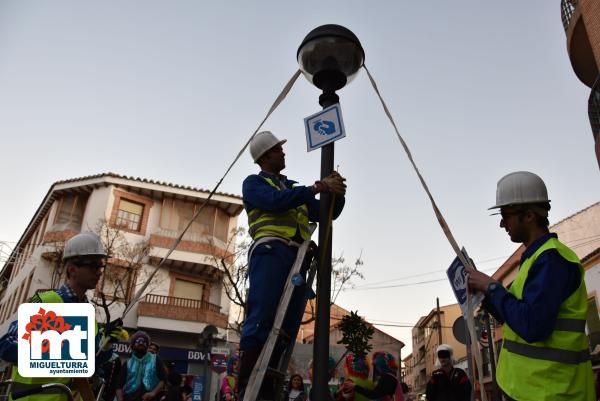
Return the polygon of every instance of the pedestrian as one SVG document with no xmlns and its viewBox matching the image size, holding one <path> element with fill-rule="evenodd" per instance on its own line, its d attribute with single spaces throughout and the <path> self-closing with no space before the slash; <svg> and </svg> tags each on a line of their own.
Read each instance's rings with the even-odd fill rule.
<svg viewBox="0 0 600 401">
<path fill-rule="evenodd" d="M 184 401 L 183 394 L 183 390 L 181 385 L 182 377 L 179 373 L 175 372 L 171 372 L 167 375 L 167 379 L 169 386 L 166 396 L 165 401 Z"/>
<path fill-rule="evenodd" d="M 227 362 L 227 369 L 226 374 L 223 378 L 221 382 L 220 393 L 220 397 L 219 397 L 221 401 L 233 401 L 237 400 L 238 392 L 238 383 L 239 361 L 239 357 L 236 355 L 232 355 Z"/>
<path fill-rule="evenodd" d="M 360 400 L 361 398 L 372 399 L 376 399 L 382 401 L 404 401 L 402 388 L 396 376 L 398 368 L 395 358 L 392 354 L 384 351 L 378 351 L 373 354 L 373 378 L 375 385 L 371 382 L 364 386 L 351 379 L 349 383 L 344 384 L 345 391 L 355 391 L 355 400 Z"/>
<path fill-rule="evenodd" d="M 101 377 L 104 379 L 104 388 L 101 399 L 104 401 L 114 401 L 116 394 L 116 390 L 118 383 L 122 366 L 120 358 L 118 354 L 113 352 L 112 356 L 107 362 L 102 365 Z M 129 337 L 128 332 L 124 329 L 122 329 L 120 338 L 110 337 L 107 346 L 111 346 L 120 341 L 128 341 Z"/>
<path fill-rule="evenodd" d="M 470 401 L 471 397 L 471 384 L 465 371 L 454 366 L 453 351 L 452 347 L 446 344 L 440 344 L 436 350 L 436 370 L 432 372 L 431 377 L 427 384 L 426 391 L 426 397 L 428 401 Z"/>
<path fill-rule="evenodd" d="M 151 342 L 148 348 L 148 352 L 158 355 L 160 350 L 160 345 L 155 342 Z"/>
<path fill-rule="evenodd" d="M 117 401 L 156 401 L 159 393 L 165 384 L 166 378 L 166 369 L 160 357 L 147 351 L 150 343 L 150 338 L 146 332 L 140 330 L 133 334 L 130 339 L 130 343 L 132 348 L 132 354 L 128 361 L 124 363 L 116 393 L 117 397 Z"/>
<path fill-rule="evenodd" d="M 286 401 L 307 401 L 308 397 L 305 391 L 304 386 L 304 382 L 302 376 L 299 374 L 293 374 L 290 378 L 283 400 Z"/>
<path fill-rule="evenodd" d="M 192 387 L 190 385 L 186 384 L 182 387 L 183 396 L 183 400 L 186 401 L 192 401 L 193 393 Z"/>
<path fill-rule="evenodd" d="M 90 232 L 85 232 L 76 235 L 66 242 L 63 251 L 62 259 L 66 273 L 67 280 L 59 289 L 37 293 L 29 300 L 33 303 L 90 303 L 85 293 L 89 290 L 95 289 L 102 275 L 106 262 L 107 254 L 99 236 Z M 13 386 L 11 392 L 19 392 L 38 387 L 40 384 L 53 383 L 71 384 L 71 379 L 54 377 L 48 378 L 32 378 L 20 376 L 17 369 L 18 359 L 17 345 L 18 323 L 16 319 L 10 324 L 7 332 L 0 340 L 0 358 L 13 364 L 12 373 Z M 103 365 L 111 359 L 113 352 L 108 338 L 118 339 L 121 335 L 122 325 L 121 321 L 116 321 L 110 327 L 106 333 L 104 327 L 100 330 L 96 329 L 95 343 L 97 349 L 104 345 L 96 357 L 96 370 L 101 371 Z M 42 392 L 20 398 L 23 401 L 67 401 L 67 394 L 51 394 Z"/>
<path fill-rule="evenodd" d="M 503 343 L 500 352 L 496 376 L 498 385 L 509 398 L 517 400 L 592 401 L 596 399 L 587 338 L 585 331 L 588 304 L 583 268 L 577 255 L 559 240 L 556 234 L 549 232 L 548 214 L 550 207 L 546 186 L 540 177 L 530 172 L 520 171 L 506 175 L 497 183 L 496 204 L 490 209 L 498 209 L 501 216 L 500 226 L 506 230 L 512 242 L 524 244 L 525 249 L 520 260 L 520 267 L 514 280 L 508 289 L 491 277 L 472 269 L 467 269 L 469 290 L 485 292 L 483 307 L 498 321 L 503 324 Z"/>
<path fill-rule="evenodd" d="M 319 221 L 320 203 L 314 196 L 319 193 L 327 192 L 335 194 L 335 199 L 332 218 L 337 218 L 344 207 L 345 179 L 335 172 L 310 186 L 300 186 L 280 173 L 285 167 L 285 155 L 282 146 L 286 141 L 277 139 L 271 132 L 265 131 L 257 134 L 250 143 L 250 152 L 254 161 L 262 169 L 259 173 L 248 176 L 244 181 L 242 190 L 244 206 L 248 216 L 249 233 L 254 241 L 249 252 L 249 288 L 246 315 L 240 341 L 241 358 L 239 378 L 240 394 L 244 389 L 274 322 L 277 307 L 289 274 L 295 260 L 300 244 L 312 237 L 308 221 Z M 304 305 L 305 287 L 301 285 L 295 288 L 282 329 L 293 342 L 300 324 Z M 271 399 L 275 390 L 269 378 L 264 381 L 262 397 Z M 283 349 L 278 346 L 271 361 L 277 361 Z"/>
</svg>

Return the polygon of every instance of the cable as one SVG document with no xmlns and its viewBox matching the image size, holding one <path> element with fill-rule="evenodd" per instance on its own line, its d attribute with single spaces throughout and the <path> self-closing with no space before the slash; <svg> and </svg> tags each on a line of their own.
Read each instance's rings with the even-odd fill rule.
<svg viewBox="0 0 600 401">
<path fill-rule="evenodd" d="M 399 284 L 383 286 L 352 288 L 345 289 L 344 291 L 361 291 L 372 290 L 392 288 L 404 287 L 408 287 L 417 285 L 428 284 L 436 282 L 446 281 L 449 279 L 447 278 L 442 278 L 418 282 Z M 481 270 L 479 271 L 486 272 L 496 270 L 498 268 L 492 268 L 488 269 Z"/>
<path fill-rule="evenodd" d="M 448 271 L 445 269 L 441 269 L 418 274 L 399 277 L 397 278 L 368 283 L 357 285 L 349 289 L 345 289 L 345 291 L 350 290 L 355 290 L 368 289 L 372 286 L 383 283 L 389 283 L 395 281 L 399 281 L 411 278 L 419 277 Z M 570 242 L 565 244 L 572 249 L 577 248 L 588 245 L 592 243 L 600 241 L 600 235 L 594 235 L 596 236 L 585 237 L 568 241 Z M 490 261 L 498 259 L 504 259 L 509 257 L 507 256 L 503 256 L 480 261 L 475 263 L 475 265 L 481 264 Z M 571 245 L 573 242 L 582 240 L 591 239 L 591 238 L 595 238 L 594 239 L 581 244 Z M 436 280 L 432 280 L 415 283 L 418 284 L 423 284 L 433 282 L 442 281 L 446 279 L 440 279 Z M 484 272 L 488 271 L 497 270 L 496 266 L 495 268 L 481 269 L 480 271 Z M 405 285 L 398 285 L 401 286 L 407 286 Z M 386 288 L 385 286 L 380 288 Z"/>
</svg>

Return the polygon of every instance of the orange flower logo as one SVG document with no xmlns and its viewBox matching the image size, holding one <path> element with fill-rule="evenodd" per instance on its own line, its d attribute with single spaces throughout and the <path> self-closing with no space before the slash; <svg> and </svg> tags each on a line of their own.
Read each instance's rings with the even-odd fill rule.
<svg viewBox="0 0 600 401">
<path fill-rule="evenodd" d="M 71 329 L 71 325 L 65 322 L 63 316 L 57 316 L 54 312 L 50 311 L 46 312 L 47 311 L 40 307 L 38 313 L 30 317 L 30 321 L 26 326 L 26 331 L 22 337 L 23 339 L 28 340 L 31 344 L 31 332 L 34 331 L 44 332 L 50 330 L 54 330 L 60 333 Z M 47 352 L 50 345 L 48 341 L 44 340 L 42 344 L 42 352 Z"/>
</svg>

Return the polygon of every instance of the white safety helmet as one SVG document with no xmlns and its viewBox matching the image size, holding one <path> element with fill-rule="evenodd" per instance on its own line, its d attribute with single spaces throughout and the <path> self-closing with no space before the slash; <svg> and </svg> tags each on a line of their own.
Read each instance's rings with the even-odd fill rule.
<svg viewBox="0 0 600 401">
<path fill-rule="evenodd" d="M 505 176 L 498 181 L 496 195 L 496 204 L 488 209 L 500 208 L 504 206 L 515 205 L 541 203 L 546 203 L 551 202 L 549 201 L 546 187 L 542 179 L 537 175 L 533 173 L 525 171 L 516 171 Z"/>
<path fill-rule="evenodd" d="M 250 152 L 255 164 L 261 156 L 262 156 L 269 150 L 275 146 L 287 142 L 287 140 L 280 140 L 276 137 L 269 131 L 263 131 L 256 134 L 250 143 Z"/>
<path fill-rule="evenodd" d="M 439 351 L 448 351 L 450 354 L 451 357 L 453 354 L 453 350 L 451 346 L 447 344 L 441 344 L 437 347 L 436 352 L 436 356 Z"/>
<path fill-rule="evenodd" d="M 90 232 L 85 232 L 74 236 L 66 242 L 63 254 L 63 261 L 76 257 L 89 256 L 95 256 L 106 257 L 107 254 L 99 236 L 97 234 Z"/>
<path fill-rule="evenodd" d="M 441 367 L 441 363 L 438 354 L 441 351 L 445 351 L 449 352 L 450 361 L 454 364 L 456 362 L 453 357 L 453 349 L 450 345 L 446 344 L 441 344 L 437 347 L 435 357 L 436 357 L 435 362 L 436 369 Z"/>
</svg>

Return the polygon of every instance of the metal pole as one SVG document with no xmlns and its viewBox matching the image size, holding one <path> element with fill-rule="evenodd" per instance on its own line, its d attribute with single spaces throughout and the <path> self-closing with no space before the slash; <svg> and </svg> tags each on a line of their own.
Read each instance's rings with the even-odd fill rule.
<svg viewBox="0 0 600 401">
<path fill-rule="evenodd" d="M 330 308 L 331 290 L 332 228 L 327 220 L 332 197 L 330 193 L 320 193 L 319 240 L 319 265 L 317 275 L 317 286 L 315 336 L 313 351 L 314 370 L 313 379 L 313 396 L 315 400 L 321 401 L 330 400 L 331 396 L 328 386 L 329 329 L 330 319 Z M 334 142 L 322 147 L 321 156 L 321 178 L 328 176 L 334 171 Z M 339 98 L 335 92 L 335 90 L 324 88 L 323 93 L 319 98 L 320 105 L 325 108 L 339 102 Z"/>
<path fill-rule="evenodd" d="M 499 390 L 496 380 L 496 363 L 494 349 L 494 345 L 493 336 L 490 323 L 489 314 L 484 309 L 484 315 L 483 315 L 485 323 L 488 340 L 488 348 L 490 364 L 491 368 L 492 386 L 492 400 L 501 400 L 501 396 Z"/>
<path fill-rule="evenodd" d="M 438 331 L 438 335 L 439 345 L 441 345 L 443 343 L 442 338 L 442 333 L 441 316 L 439 302 L 439 298 L 436 298 L 437 316 Z"/>
<path fill-rule="evenodd" d="M 471 349 L 471 339 L 470 334 L 468 328 L 466 319 L 463 319 L 465 327 L 466 339 L 467 361 L 469 374 L 468 372 L 469 379 L 471 383 L 472 388 L 471 395 L 471 401 L 475 401 L 475 383 L 474 378 L 475 376 L 473 368 L 472 354 Z"/>
</svg>

